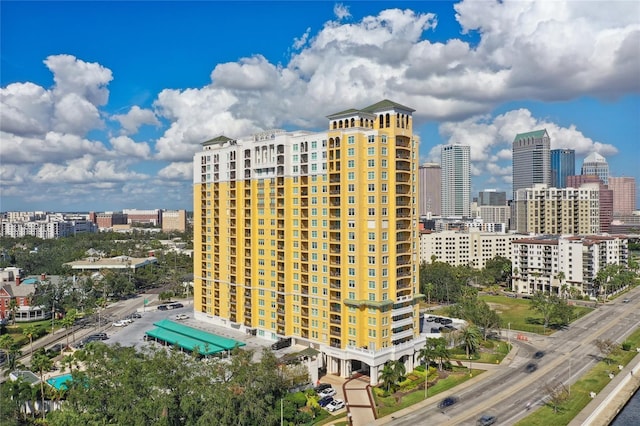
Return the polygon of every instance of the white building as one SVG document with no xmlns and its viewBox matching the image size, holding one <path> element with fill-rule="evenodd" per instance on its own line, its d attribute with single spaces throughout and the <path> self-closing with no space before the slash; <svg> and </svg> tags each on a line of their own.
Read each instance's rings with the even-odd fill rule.
<svg viewBox="0 0 640 426">
<path fill-rule="evenodd" d="M 470 205 L 471 201 L 470 196 L 471 189 L 470 168 L 470 147 L 466 145 L 448 145 L 441 148 L 441 171 L 442 175 L 441 184 L 441 189 L 442 217 L 457 216 L 470 217 Z"/>
<path fill-rule="evenodd" d="M 478 269 L 483 268 L 488 260 L 501 256 L 511 260 L 511 242 L 518 239 L 522 238 L 522 235 L 503 233 L 469 232 L 456 232 L 452 231 L 436 232 L 423 231 L 420 235 L 420 262 L 431 263 L 432 255 L 439 261 L 448 263 L 454 266 L 467 265 Z"/>
<path fill-rule="evenodd" d="M 619 236 L 593 235 L 591 236 L 544 236 L 519 239 L 512 242 L 512 267 L 513 278 L 512 283 L 513 291 L 524 294 L 533 294 L 539 291 L 562 294 L 564 285 L 576 289 L 582 294 L 595 296 L 594 281 L 598 271 L 608 264 L 626 265 L 628 260 L 628 238 Z"/>
</svg>

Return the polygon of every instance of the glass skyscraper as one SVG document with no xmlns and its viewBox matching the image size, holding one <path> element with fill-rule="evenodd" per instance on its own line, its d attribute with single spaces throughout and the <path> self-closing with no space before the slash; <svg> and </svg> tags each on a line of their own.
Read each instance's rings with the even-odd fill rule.
<svg viewBox="0 0 640 426">
<path fill-rule="evenodd" d="M 550 151 L 551 153 L 551 186 L 558 188 L 565 188 L 567 177 L 575 175 L 575 150 L 571 149 L 555 149 Z"/>
</svg>

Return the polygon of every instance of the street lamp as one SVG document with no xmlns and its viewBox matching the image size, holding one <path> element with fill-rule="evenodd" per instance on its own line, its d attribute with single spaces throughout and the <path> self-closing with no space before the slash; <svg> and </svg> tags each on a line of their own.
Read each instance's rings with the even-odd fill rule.
<svg viewBox="0 0 640 426">
<path fill-rule="evenodd" d="M 472 357 L 470 354 L 469 359 L 469 377 L 472 377 Z"/>
</svg>

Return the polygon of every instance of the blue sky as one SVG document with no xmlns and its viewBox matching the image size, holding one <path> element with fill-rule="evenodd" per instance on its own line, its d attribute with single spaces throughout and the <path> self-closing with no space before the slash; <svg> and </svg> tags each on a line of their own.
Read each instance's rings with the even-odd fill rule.
<svg viewBox="0 0 640 426">
<path fill-rule="evenodd" d="M 490 187 L 511 192 L 511 143 L 516 133 L 547 127 L 554 148 L 576 148 L 577 171 L 586 156 L 595 150 L 607 158 L 612 176 L 640 176 L 640 2 L 482 1 L 452 2 L 268 2 L 0 2 L 0 210 L 101 211 L 128 208 L 192 208 L 190 160 L 203 141 L 221 134 L 238 137 L 268 128 L 325 130 L 327 115 L 344 109 L 364 107 L 386 98 L 414 108 L 415 131 L 421 137 L 421 160 L 438 162 L 440 145 L 453 142 L 471 145 L 473 193 Z"/>
</svg>

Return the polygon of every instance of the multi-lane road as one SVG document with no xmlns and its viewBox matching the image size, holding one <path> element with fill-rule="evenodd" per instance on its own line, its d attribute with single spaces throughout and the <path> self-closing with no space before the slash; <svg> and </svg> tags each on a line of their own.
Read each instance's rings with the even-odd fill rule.
<svg viewBox="0 0 640 426">
<path fill-rule="evenodd" d="M 467 387 L 449 392 L 459 398 L 456 404 L 444 410 L 436 406 L 445 396 L 434 397 L 431 402 L 403 415 L 388 416 L 375 423 L 406 426 L 423 425 L 475 425 L 478 418 L 484 414 L 497 416 L 500 425 L 513 424 L 528 415 L 527 404 L 531 404 L 531 411 L 540 407 L 548 396 L 548 387 L 563 384 L 568 388 L 595 364 L 602 355 L 593 343 L 599 339 L 609 339 L 620 344 L 634 330 L 640 326 L 640 287 L 625 295 L 626 303 L 620 298 L 599 307 L 564 330 L 559 331 L 548 337 L 534 337 L 527 342 L 515 339 L 517 333 L 513 332 L 510 340 L 517 345 L 516 355 L 509 364 L 482 373 L 482 379 Z M 537 363 L 538 368 L 532 373 L 527 372 L 525 366 L 531 362 Z M 542 359 L 532 359 L 536 351 L 545 351 Z"/>
</svg>

